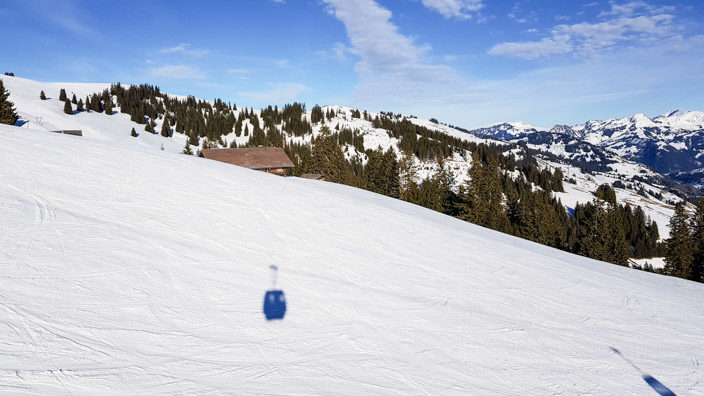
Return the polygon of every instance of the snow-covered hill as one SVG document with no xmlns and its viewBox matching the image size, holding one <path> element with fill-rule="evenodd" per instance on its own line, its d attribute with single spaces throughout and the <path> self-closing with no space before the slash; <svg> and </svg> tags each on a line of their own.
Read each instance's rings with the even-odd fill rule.
<svg viewBox="0 0 704 396">
<path fill-rule="evenodd" d="M 644 379 L 651 376 L 678 394 L 704 393 L 704 285 L 594 261 L 475 226 L 408 203 L 342 185 L 271 175 L 162 150 L 121 133 L 100 129 L 99 121 L 92 121 L 85 137 L 62 135 L 34 129 L 0 126 L 4 148 L 0 154 L 0 312 L 0 393 L 21 394 L 543 394 L 655 394 Z M 283 321 L 266 322 L 261 311 L 263 294 L 270 286 L 269 267 L 279 265 L 279 285 L 286 293 L 289 309 Z"/>
<path fill-rule="evenodd" d="M 462 130 L 439 123 L 408 116 L 408 120 L 417 125 L 468 141 L 507 146 L 503 149 L 521 158 L 526 156 L 525 148 L 551 154 L 540 158 L 540 166 L 553 170 L 559 167 L 574 184 L 566 184 L 566 193 L 559 193 L 562 202 L 570 208 L 590 200 L 599 185 L 605 183 L 615 186 L 620 203 L 642 206 L 646 213 L 658 223 L 661 237 L 668 237 L 667 224 L 672 213 L 672 203 L 679 200 L 662 181 L 662 177 L 650 168 L 625 159 L 595 145 L 547 132 L 544 128 L 535 127 L 521 122 L 495 125 L 487 128 L 494 130 L 503 130 L 523 146 L 510 146 L 492 138 L 480 137 Z M 16 77 L 4 77 L 4 84 L 10 92 L 10 100 L 15 103 L 24 128 L 49 130 L 66 129 L 82 129 L 85 139 L 109 143 L 129 151 L 136 147 L 155 150 L 163 147 L 166 152 L 181 153 L 188 138 L 176 132 L 170 139 L 144 132 L 144 126 L 131 121 L 129 115 L 120 113 L 118 108 L 113 116 L 92 112 L 82 112 L 69 115 L 63 113 L 63 102 L 58 100 L 60 88 L 65 88 L 69 98 L 75 94 L 79 99 L 109 88 L 109 84 L 63 83 L 43 83 Z M 400 156 L 399 141 L 385 129 L 377 128 L 368 120 L 352 117 L 352 108 L 331 105 L 322 107 L 324 112 L 333 111 L 336 115 L 324 124 L 314 123 L 312 134 L 304 136 L 285 136 L 289 142 L 308 142 L 321 133 L 322 126 L 345 128 L 356 131 L 364 137 L 364 149 L 392 149 Z M 446 169 L 452 173 L 456 189 L 467 181 L 471 162 L 471 153 L 455 153 L 445 160 Z M 413 170 L 419 182 L 437 172 L 438 168 L 436 161 L 422 161 L 413 156 Z M 367 155 L 348 144 L 344 149 L 347 159 L 355 158 L 364 164 Z M 222 138 L 226 146 L 235 140 L 239 146 L 248 143 L 249 136 L 236 136 L 233 131 Z M 141 134 L 137 139 L 128 136 L 133 127 Z M 41 100 L 38 93 L 44 90 L 49 100 Z M 157 132 L 164 120 L 157 119 Z M 593 168 L 591 172 L 583 171 L 584 165 Z M 369 113 L 369 117 L 377 117 L 382 113 Z M 251 131 L 252 125 L 245 119 L 245 124 Z M 254 114 L 260 114 L 259 110 L 253 109 Z M 310 108 L 306 116 L 311 119 Z"/>
</svg>

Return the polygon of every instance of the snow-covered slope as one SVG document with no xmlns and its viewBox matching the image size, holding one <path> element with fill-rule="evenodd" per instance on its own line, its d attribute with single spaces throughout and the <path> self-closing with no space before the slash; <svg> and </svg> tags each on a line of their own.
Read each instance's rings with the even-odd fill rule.
<svg viewBox="0 0 704 396">
<path fill-rule="evenodd" d="M 23 394 L 426 394 L 655 394 L 643 377 L 648 374 L 678 394 L 704 393 L 704 285 L 597 262 L 475 226 L 414 205 L 342 185 L 269 175 L 199 158 L 175 154 L 126 138 L 120 143 L 0 125 L 4 148 L 0 153 L 0 269 L 0 392 Z M 269 266 L 279 265 L 279 285 L 286 293 L 289 309 L 283 322 L 266 322 L 261 311 L 263 294 L 270 285 Z"/>
</svg>

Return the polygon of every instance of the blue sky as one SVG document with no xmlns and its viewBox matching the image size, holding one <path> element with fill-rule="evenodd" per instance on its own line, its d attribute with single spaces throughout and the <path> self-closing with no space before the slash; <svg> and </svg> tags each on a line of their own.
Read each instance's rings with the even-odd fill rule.
<svg viewBox="0 0 704 396">
<path fill-rule="evenodd" d="M 250 108 L 301 100 L 308 104 L 341 104 L 374 111 L 383 110 L 434 118 L 463 127 L 476 127 L 502 121 L 521 120 L 541 126 L 581 123 L 589 119 L 606 119 L 639 113 L 654 116 L 672 109 L 704 110 L 704 6 L 699 1 L 423 0 L 311 0 L 193 1 L 121 1 L 117 2 L 4 0 L 0 5 L 1 34 L 0 67 L 19 76 L 42 81 L 152 83 L 166 92 L 212 99 L 218 97 Z"/>
</svg>

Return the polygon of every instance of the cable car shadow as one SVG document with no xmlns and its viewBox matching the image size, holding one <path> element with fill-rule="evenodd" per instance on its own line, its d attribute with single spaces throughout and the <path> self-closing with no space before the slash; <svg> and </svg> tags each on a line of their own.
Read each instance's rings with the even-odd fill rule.
<svg viewBox="0 0 704 396">
<path fill-rule="evenodd" d="M 650 375 L 641 371 L 639 367 L 638 367 L 621 353 L 617 348 L 611 347 L 609 348 L 618 355 L 633 367 L 637 371 L 641 374 L 642 379 L 657 393 L 661 396 L 676 396 L 676 394 L 671 390 L 659 381 Z"/>
<path fill-rule="evenodd" d="M 266 319 L 270 321 L 273 320 L 279 320 L 284 318 L 286 311 L 286 302 L 285 297 L 283 291 L 279 290 L 270 290 L 266 292 L 264 298 L 263 309 Z"/>
<path fill-rule="evenodd" d="M 287 309 L 285 296 L 283 290 L 276 290 L 276 284 L 278 272 L 278 267 L 275 265 L 271 265 L 270 268 L 272 271 L 272 289 L 265 293 L 263 305 L 263 311 L 265 316 L 268 321 L 275 320 L 280 320 L 284 318 Z"/>
</svg>

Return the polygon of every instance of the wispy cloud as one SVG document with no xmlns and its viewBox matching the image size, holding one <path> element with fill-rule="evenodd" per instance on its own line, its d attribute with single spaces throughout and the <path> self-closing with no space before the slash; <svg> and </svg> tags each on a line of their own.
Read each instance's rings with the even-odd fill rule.
<svg viewBox="0 0 704 396">
<path fill-rule="evenodd" d="M 76 35 L 88 39 L 92 38 L 97 40 L 102 38 L 103 36 L 99 31 L 90 26 L 88 22 L 90 18 L 82 12 L 82 6 L 71 0 L 59 3 L 54 1 L 44 0 L 40 0 L 33 5 L 32 10 L 50 23 Z"/>
<path fill-rule="evenodd" d="M 573 50 L 569 35 L 562 34 L 544 38 L 538 41 L 512 42 L 507 42 L 495 45 L 489 50 L 489 54 L 494 55 L 505 55 L 527 59 L 534 59 L 550 55 L 562 54 L 570 52 Z"/>
<path fill-rule="evenodd" d="M 549 37 L 545 37 L 537 41 L 529 41 L 507 42 L 496 44 L 489 50 L 489 54 L 510 56 L 527 59 L 533 59 L 553 55 L 573 53 L 584 55 L 593 55 L 622 43 L 639 44 L 648 44 L 658 40 L 674 37 L 678 35 L 674 22 L 674 16 L 665 12 L 672 10 L 668 7 L 653 7 L 641 1 L 624 4 L 612 4 L 610 9 L 599 14 L 603 21 L 556 25 L 552 30 Z"/>
<path fill-rule="evenodd" d="M 244 98 L 262 103 L 277 104 L 283 104 L 293 101 L 301 94 L 309 90 L 308 86 L 298 83 L 269 83 L 267 89 L 256 91 L 243 91 L 237 92 L 237 95 Z"/>
<path fill-rule="evenodd" d="M 355 64 L 355 69 L 361 80 L 355 89 L 355 94 L 359 100 L 367 103 L 387 101 L 396 102 L 409 102 L 435 100 L 442 91 L 442 97 L 452 99 L 453 95 L 461 93 L 464 84 L 458 79 L 454 70 L 446 65 L 434 64 L 427 59 L 427 54 L 431 48 L 426 45 L 418 45 L 410 38 L 400 33 L 397 26 L 391 22 L 392 13 L 372 0 L 324 0 L 331 14 L 341 21 L 345 26 L 351 47 L 348 52 L 359 57 L 359 61 Z"/>
<path fill-rule="evenodd" d="M 286 68 L 290 67 L 290 64 L 289 60 L 285 59 L 277 59 L 279 60 L 275 60 L 274 63 L 277 67 L 282 68 Z"/>
<path fill-rule="evenodd" d="M 251 73 L 251 70 L 249 69 L 237 68 L 231 68 L 226 70 L 226 73 L 231 74 L 238 74 L 236 75 L 242 74 L 246 74 Z"/>
<path fill-rule="evenodd" d="M 374 0 L 323 0 L 329 7 L 330 12 L 345 25 L 348 37 L 352 46 L 352 52 L 360 56 L 361 60 L 356 66 L 357 72 L 385 72 L 396 71 L 407 66 L 420 64 L 422 56 L 430 49 L 426 46 L 417 46 L 410 38 L 399 33 L 397 28 L 390 20 L 392 15 L 390 11 L 380 6 Z"/>
<path fill-rule="evenodd" d="M 201 57 L 207 55 L 210 51 L 203 49 L 192 48 L 190 44 L 186 43 L 182 43 L 172 47 L 164 48 L 158 51 L 161 54 L 179 54 L 196 57 Z"/>
<path fill-rule="evenodd" d="M 472 13 L 478 11 L 483 8 L 482 0 L 421 0 L 424 6 L 439 13 L 447 18 L 468 19 L 472 17 Z"/>
<path fill-rule="evenodd" d="M 164 65 L 166 66 L 155 67 L 148 69 L 148 73 L 153 76 L 172 79 L 189 80 L 198 80 L 206 78 L 204 73 L 196 67 L 184 65 Z"/>
</svg>

